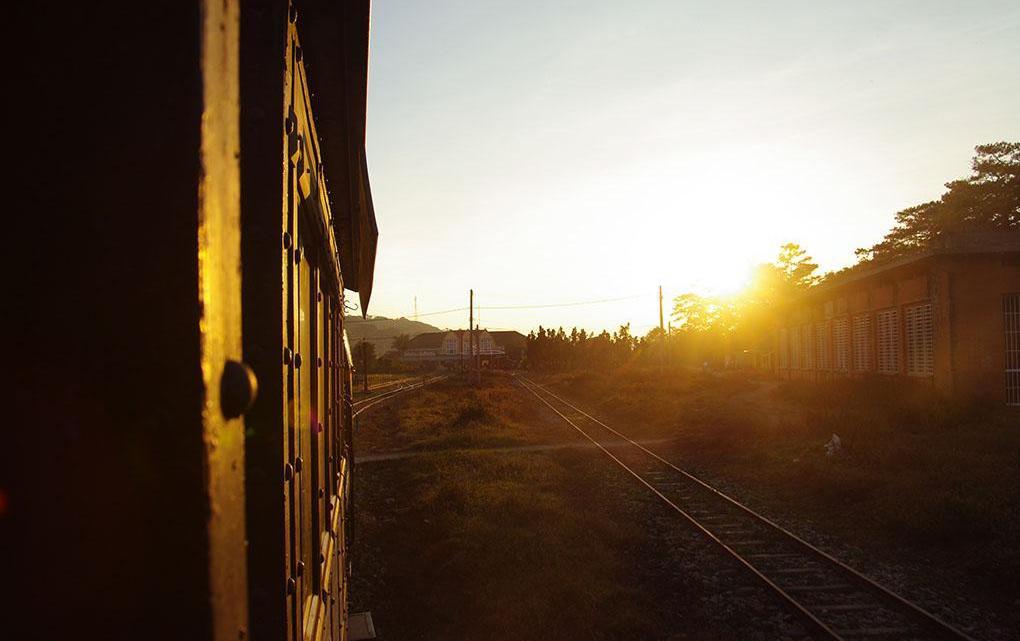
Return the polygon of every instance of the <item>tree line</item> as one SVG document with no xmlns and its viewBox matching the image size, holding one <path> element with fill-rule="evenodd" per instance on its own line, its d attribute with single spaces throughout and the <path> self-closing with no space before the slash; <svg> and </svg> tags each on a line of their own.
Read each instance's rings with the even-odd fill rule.
<svg viewBox="0 0 1020 641">
<path fill-rule="evenodd" d="M 1020 142 L 1000 142 L 976 146 L 970 176 L 947 183 L 940 199 L 907 208 L 895 214 L 895 224 L 881 241 L 870 247 L 856 249 L 857 263 L 838 272 L 823 274 L 805 249 L 794 243 L 784 244 L 773 262 L 756 265 L 749 287 L 735 296 L 705 296 L 690 291 L 674 298 L 670 329 L 665 332 L 656 327 L 641 338 L 632 335 L 628 324 L 613 332 L 590 333 L 576 328 L 569 331 L 540 327 L 528 335 L 528 364 L 540 369 L 563 369 L 619 366 L 628 363 L 670 363 L 689 366 L 730 366 L 753 360 L 756 354 L 771 352 L 772 334 L 781 308 L 807 291 L 834 278 L 937 247 L 949 236 L 960 232 L 1020 230 Z"/>
</svg>

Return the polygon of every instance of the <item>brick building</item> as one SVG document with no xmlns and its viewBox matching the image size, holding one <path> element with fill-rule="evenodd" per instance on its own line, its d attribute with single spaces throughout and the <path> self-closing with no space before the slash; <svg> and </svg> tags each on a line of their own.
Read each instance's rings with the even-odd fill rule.
<svg viewBox="0 0 1020 641">
<path fill-rule="evenodd" d="M 998 232 L 951 236 L 935 249 L 877 266 L 855 270 L 821 285 L 790 306 L 780 316 L 775 338 L 773 366 L 781 378 L 821 379 L 839 376 L 879 375 L 911 378 L 928 382 L 941 392 L 964 400 L 1020 405 L 1020 232 Z"/>
</svg>

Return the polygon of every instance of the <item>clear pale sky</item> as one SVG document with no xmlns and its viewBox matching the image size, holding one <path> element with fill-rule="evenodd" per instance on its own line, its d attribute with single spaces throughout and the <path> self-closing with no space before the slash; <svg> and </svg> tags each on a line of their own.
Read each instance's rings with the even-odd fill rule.
<svg viewBox="0 0 1020 641">
<path fill-rule="evenodd" d="M 663 285 L 668 300 L 683 291 L 724 292 L 738 288 L 752 264 L 773 259 L 781 242 L 799 242 L 827 270 L 853 263 L 855 249 L 879 241 L 899 209 L 939 197 L 946 181 L 967 175 L 975 144 L 1020 138 L 1020 1 L 709 2 L 592 0 L 585 1 L 377 0 L 373 3 L 368 122 L 368 158 L 380 236 L 371 314 L 411 317 L 415 295 L 422 313 L 466 306 L 470 287 L 480 306 L 549 305 L 640 295 L 611 303 L 538 309 L 480 311 L 483 327 L 527 331 L 537 325 L 610 329 L 627 322 L 641 335 L 657 322 L 657 285 Z M 440 327 L 467 326 L 467 312 L 420 317 Z"/>
</svg>

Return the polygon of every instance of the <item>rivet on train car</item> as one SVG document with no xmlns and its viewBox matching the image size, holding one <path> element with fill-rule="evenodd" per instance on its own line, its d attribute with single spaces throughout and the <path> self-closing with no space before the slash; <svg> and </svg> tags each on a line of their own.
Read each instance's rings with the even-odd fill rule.
<svg viewBox="0 0 1020 641">
<path fill-rule="evenodd" d="M 297 247 L 294 251 L 294 261 L 295 263 L 299 263 L 301 262 L 302 254 L 302 249 L 301 247 Z"/>
<path fill-rule="evenodd" d="M 284 473 L 285 481 L 292 481 L 294 474 L 294 467 L 289 463 L 285 464 Z"/>
<path fill-rule="evenodd" d="M 300 354 L 295 352 L 294 357 L 294 364 L 295 368 L 300 368 L 302 364 L 302 358 Z"/>
<path fill-rule="evenodd" d="M 317 292 L 317 302 L 322 302 L 322 292 Z"/>
<path fill-rule="evenodd" d="M 285 347 L 283 355 L 283 361 L 285 365 L 291 365 L 293 358 L 293 351 L 289 348 Z"/>
<path fill-rule="evenodd" d="M 284 232 L 283 237 L 283 247 L 286 249 L 290 249 L 292 242 L 292 238 L 289 232 Z"/>
<path fill-rule="evenodd" d="M 286 591 L 287 595 L 291 595 L 295 592 L 296 586 L 296 582 L 293 577 L 289 577 L 286 582 Z"/>
<path fill-rule="evenodd" d="M 297 457 L 295 460 L 294 464 L 294 468 L 295 472 L 299 473 L 302 471 L 303 465 L 303 461 L 301 457 Z"/>
<path fill-rule="evenodd" d="M 297 577 L 302 577 L 304 572 L 304 565 L 303 561 L 298 561 L 297 566 Z"/>
<path fill-rule="evenodd" d="M 324 489 L 322 488 L 318 488 L 317 495 L 318 493 L 318 498 L 323 498 L 324 496 Z"/>
<path fill-rule="evenodd" d="M 321 357 L 317 357 L 317 367 L 322 367 L 322 361 Z"/>
</svg>

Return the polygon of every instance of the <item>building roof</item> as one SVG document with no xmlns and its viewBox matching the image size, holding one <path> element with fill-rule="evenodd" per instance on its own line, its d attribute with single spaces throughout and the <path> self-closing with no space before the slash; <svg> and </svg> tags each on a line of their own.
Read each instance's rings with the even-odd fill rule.
<svg viewBox="0 0 1020 641">
<path fill-rule="evenodd" d="M 416 335 L 408 342 L 407 349 L 433 349 L 441 346 L 443 338 L 447 332 L 430 332 Z"/>
<path fill-rule="evenodd" d="M 440 347 L 445 336 L 450 333 L 455 333 L 459 336 L 469 330 L 458 329 L 438 332 L 430 332 L 417 335 L 409 342 L 407 349 L 435 349 Z M 524 335 L 516 331 L 488 331 L 483 328 L 478 331 L 486 331 L 493 339 L 496 344 L 501 347 L 524 347 L 526 339 Z"/>
<path fill-rule="evenodd" d="M 1020 252 L 1020 231 L 993 231 L 991 232 L 972 232 L 952 234 L 942 238 L 936 246 L 924 251 L 873 265 L 863 264 L 832 276 L 818 286 L 807 291 L 805 295 L 811 295 L 872 277 L 888 271 L 907 266 L 937 256 Z"/>
</svg>

